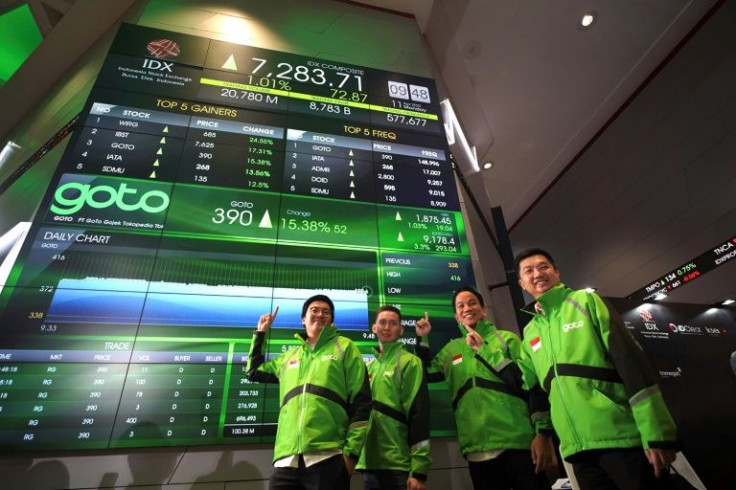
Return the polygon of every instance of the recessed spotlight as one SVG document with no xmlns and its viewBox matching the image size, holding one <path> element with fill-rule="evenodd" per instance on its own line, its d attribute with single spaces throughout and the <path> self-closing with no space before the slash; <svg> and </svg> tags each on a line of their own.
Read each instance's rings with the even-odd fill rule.
<svg viewBox="0 0 736 490">
<path fill-rule="evenodd" d="M 488 161 L 484 163 L 483 163 L 482 167 L 484 168 L 482 169 L 488 170 L 492 168 L 493 167 L 493 163 L 494 162 Z"/>
<path fill-rule="evenodd" d="M 736 300 L 731 299 L 727 299 L 722 302 L 723 307 L 724 306 L 727 306 L 732 304 L 736 302 Z"/>
<path fill-rule="evenodd" d="M 590 28 L 596 21 L 598 17 L 597 12 L 591 11 L 584 14 L 581 18 L 577 26 L 578 30 L 586 30 Z"/>
<path fill-rule="evenodd" d="M 8 161 L 10 160 L 12 154 L 16 152 L 22 148 L 12 141 L 8 141 L 5 146 L 0 153 L 0 168 Z"/>
<path fill-rule="evenodd" d="M 659 301 L 663 300 L 667 298 L 667 295 L 664 293 L 657 293 L 654 297 L 653 299 L 657 301 Z"/>
</svg>

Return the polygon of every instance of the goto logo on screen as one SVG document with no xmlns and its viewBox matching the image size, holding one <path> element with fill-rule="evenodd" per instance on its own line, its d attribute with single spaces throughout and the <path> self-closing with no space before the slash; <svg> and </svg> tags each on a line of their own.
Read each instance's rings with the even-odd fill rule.
<svg viewBox="0 0 736 490">
<path fill-rule="evenodd" d="M 76 182 L 69 182 L 60 186 L 54 194 L 54 203 L 49 207 L 52 212 L 62 215 L 69 215 L 78 212 L 85 204 L 94 209 L 103 209 L 115 205 L 123 211 L 135 211 L 139 210 L 153 214 L 162 211 L 168 207 L 170 200 L 169 196 L 164 192 L 159 190 L 150 190 L 141 194 L 134 188 L 129 188 L 126 183 L 120 183 L 117 188 L 109 185 L 93 185 Z"/>
</svg>

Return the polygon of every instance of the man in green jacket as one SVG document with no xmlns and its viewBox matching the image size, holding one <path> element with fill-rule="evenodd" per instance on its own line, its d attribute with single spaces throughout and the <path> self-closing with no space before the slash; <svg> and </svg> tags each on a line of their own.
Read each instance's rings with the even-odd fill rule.
<svg viewBox="0 0 736 490">
<path fill-rule="evenodd" d="M 520 286 L 535 298 L 535 302 L 527 308 L 534 317 L 524 330 L 522 357 L 519 363 L 527 386 L 541 385 L 549 395 L 553 425 L 561 441 L 561 453 L 564 459 L 572 464 L 575 477 L 581 489 L 643 489 L 666 488 L 665 476 L 660 477 L 675 457 L 676 427 L 661 394 L 654 375 L 640 347 L 614 310 L 608 307 L 598 295 L 583 290 L 573 291 L 560 283 L 560 275 L 550 254 L 540 249 L 530 249 L 516 256 L 516 263 Z"/>
<path fill-rule="evenodd" d="M 362 448 L 368 424 L 371 406 L 371 396 L 366 367 L 358 348 L 353 342 L 339 334 L 334 324 L 334 305 L 328 296 L 317 295 L 305 300 L 301 316 L 305 332 L 296 335 L 299 345 L 266 362 L 263 352 L 264 339 L 278 312 L 278 306 L 273 313 L 262 314 L 255 332 L 246 371 L 250 380 L 260 382 L 279 382 L 280 407 L 274 453 L 274 468 L 270 481 L 270 489 L 336 490 L 349 488 L 349 482 Z"/>
<path fill-rule="evenodd" d="M 416 330 L 422 341 L 417 345 L 417 353 L 427 366 L 429 382 L 447 380 L 453 407 L 460 449 L 467 461 L 474 490 L 496 489 L 533 490 L 550 489 L 543 470 L 556 466 L 556 458 L 550 437 L 551 429 L 545 397 L 530 397 L 530 393 L 522 389 L 520 376 L 515 384 L 501 377 L 500 371 L 517 360 L 521 346 L 518 336 L 508 331 L 497 329 L 487 318 L 482 296 L 471 287 L 463 287 L 454 292 L 453 303 L 456 319 L 463 337 L 450 341 L 432 358 L 429 353 L 428 341 L 431 325 L 427 316 L 417 321 Z"/>
<path fill-rule="evenodd" d="M 368 432 L 357 468 L 363 472 L 364 490 L 425 490 L 425 482 L 431 463 L 429 452 L 429 396 L 422 363 L 419 358 L 405 350 L 402 343 L 398 341 L 404 331 L 400 310 L 393 306 L 379 307 L 372 329 L 379 343 L 375 359 L 367 363 L 373 399 L 373 405 Z"/>
</svg>

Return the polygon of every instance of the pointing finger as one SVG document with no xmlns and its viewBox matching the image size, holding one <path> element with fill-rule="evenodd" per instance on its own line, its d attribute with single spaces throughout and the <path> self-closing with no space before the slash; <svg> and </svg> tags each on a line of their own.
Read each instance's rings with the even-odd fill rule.
<svg viewBox="0 0 736 490">
<path fill-rule="evenodd" d="M 279 310 L 279 306 L 276 306 L 276 307 L 272 314 L 271 315 L 274 320 L 275 320 L 277 314 Z"/>
<path fill-rule="evenodd" d="M 428 313 L 429 312 L 425 311 L 424 318 L 425 321 L 429 321 L 428 317 Z"/>
</svg>

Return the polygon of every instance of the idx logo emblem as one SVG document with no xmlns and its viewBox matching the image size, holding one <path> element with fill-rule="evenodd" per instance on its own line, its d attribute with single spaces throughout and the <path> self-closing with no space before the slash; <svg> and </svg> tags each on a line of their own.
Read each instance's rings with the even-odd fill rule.
<svg viewBox="0 0 736 490">
<path fill-rule="evenodd" d="M 168 207 L 170 200 L 169 196 L 163 191 L 153 190 L 138 195 L 138 189 L 128 188 L 127 184 L 122 183 L 116 188 L 106 185 L 91 186 L 87 184 L 75 182 L 69 182 L 59 187 L 54 194 L 54 203 L 49 207 L 52 212 L 62 215 L 69 215 L 78 212 L 85 204 L 94 209 L 103 209 L 115 205 L 123 211 L 134 211 L 141 210 L 151 214 L 160 212 Z M 134 201 L 137 196 L 138 200 Z"/>
</svg>

